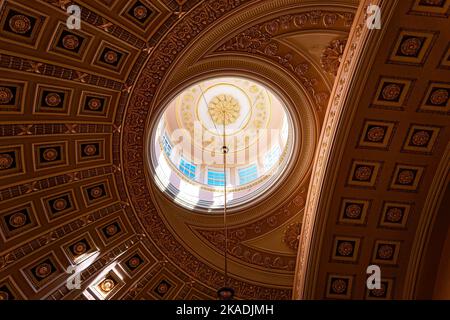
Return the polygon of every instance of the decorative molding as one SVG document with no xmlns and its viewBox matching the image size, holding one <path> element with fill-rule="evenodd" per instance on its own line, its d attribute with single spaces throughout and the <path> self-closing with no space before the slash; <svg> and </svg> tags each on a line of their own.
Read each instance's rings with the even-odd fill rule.
<svg viewBox="0 0 450 320">
<path fill-rule="evenodd" d="M 321 57 L 321 63 L 322 67 L 326 72 L 336 76 L 344 54 L 345 47 L 347 43 L 347 39 L 338 39 L 330 42 L 330 43 L 323 51 Z"/>
<path fill-rule="evenodd" d="M 274 39 L 281 34 L 312 28 L 328 28 L 335 25 L 341 25 L 349 27 L 353 20 L 353 14 L 330 11 L 322 11 L 318 10 L 294 15 L 286 15 L 252 27 L 235 36 L 217 49 L 217 52 L 245 52 L 265 56 L 279 64 L 290 71 L 298 78 L 309 94 L 311 94 L 320 111 L 324 110 L 328 102 L 329 93 L 318 89 L 319 80 L 311 75 L 312 66 L 306 61 L 296 63 L 293 55 L 291 51 L 285 52 L 281 49 L 282 45 Z"/>
<path fill-rule="evenodd" d="M 382 37 L 383 32 L 373 32 L 365 27 L 366 19 L 366 9 L 369 4 L 375 4 L 382 7 L 383 21 L 388 22 L 390 16 L 395 8 L 397 1 L 365 1 L 359 8 L 348 41 L 343 58 L 343 65 L 338 73 L 331 97 L 323 130 L 319 143 L 319 148 L 315 157 L 311 183 L 309 189 L 302 229 L 302 235 L 299 247 L 294 285 L 294 299 L 308 299 L 313 298 L 313 292 L 318 270 L 313 266 L 317 266 L 320 253 L 321 237 L 326 220 L 325 213 L 330 211 L 322 208 L 327 202 L 326 197 L 331 195 L 323 194 L 321 190 L 334 190 L 330 183 L 336 174 L 337 166 L 329 167 L 330 159 L 334 156 L 343 155 L 337 149 L 336 138 L 341 135 L 345 135 L 345 129 L 349 126 L 340 126 L 345 114 L 351 114 L 350 110 L 347 110 L 349 102 L 349 92 L 357 96 L 357 91 L 354 87 L 354 83 L 361 83 L 361 79 L 356 76 L 367 77 L 366 69 L 362 70 L 361 57 L 371 52 L 372 47 L 377 45 L 377 39 Z M 352 107 L 356 108 L 359 104 L 353 102 Z M 316 248 L 311 251 L 311 247 Z"/>
<path fill-rule="evenodd" d="M 301 228 L 302 224 L 299 222 L 295 222 L 297 223 L 292 223 L 287 226 L 285 230 L 284 235 L 283 241 L 291 250 L 296 251 L 298 250 L 299 241 L 301 236 Z"/>
</svg>

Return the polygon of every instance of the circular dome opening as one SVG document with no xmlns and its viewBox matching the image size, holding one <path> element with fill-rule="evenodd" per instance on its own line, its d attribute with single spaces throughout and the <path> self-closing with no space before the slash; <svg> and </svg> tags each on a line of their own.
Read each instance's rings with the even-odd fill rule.
<svg viewBox="0 0 450 320">
<path fill-rule="evenodd" d="M 150 141 L 150 164 L 152 175 L 159 189 L 172 198 L 174 202 L 192 210 L 213 212 L 224 207 L 225 185 L 227 206 L 231 210 L 251 205 L 253 201 L 269 195 L 271 190 L 280 182 L 292 153 L 294 138 L 291 118 L 282 100 L 265 86 L 252 80 L 240 77 L 217 77 L 196 83 L 178 94 L 165 108 L 155 124 Z"/>
</svg>

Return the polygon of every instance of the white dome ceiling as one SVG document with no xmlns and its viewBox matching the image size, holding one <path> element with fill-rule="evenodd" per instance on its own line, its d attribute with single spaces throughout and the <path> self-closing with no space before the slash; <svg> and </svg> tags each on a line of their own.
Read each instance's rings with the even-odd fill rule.
<svg viewBox="0 0 450 320">
<path fill-rule="evenodd" d="M 169 103 L 156 125 L 152 135 L 150 151 L 155 180 L 162 191 L 168 191 L 177 203 L 189 208 L 210 209 L 220 209 L 224 203 L 224 186 L 226 180 L 227 190 L 227 206 L 234 207 L 249 202 L 258 195 L 267 194 L 267 190 L 271 187 L 284 171 L 286 160 L 290 156 L 294 137 L 290 117 L 281 99 L 263 85 L 243 77 L 218 77 L 196 83 L 185 89 Z M 222 150 L 225 144 L 228 152 L 225 164 Z"/>
</svg>

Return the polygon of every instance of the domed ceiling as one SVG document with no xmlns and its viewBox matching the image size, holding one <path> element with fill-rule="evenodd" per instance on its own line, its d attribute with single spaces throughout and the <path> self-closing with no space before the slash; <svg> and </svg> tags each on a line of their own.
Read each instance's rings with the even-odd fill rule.
<svg viewBox="0 0 450 320">
<path fill-rule="evenodd" d="M 208 172 L 222 168 L 220 161 L 194 171 L 199 162 L 195 150 L 220 151 L 224 124 L 230 155 L 262 138 L 257 134 L 242 140 L 241 129 L 281 129 L 280 136 L 264 150 L 248 153 L 244 165 L 229 166 L 229 189 L 238 188 L 228 221 L 229 240 L 228 249 L 230 283 L 239 299 L 290 299 L 293 295 L 294 272 L 297 278 L 294 296 L 310 298 L 367 297 L 358 276 L 372 259 L 368 252 L 359 259 L 358 251 L 383 246 L 389 254 L 387 281 L 390 297 L 404 297 L 399 285 L 412 285 L 401 276 L 409 266 L 407 252 L 421 248 L 422 243 L 411 246 L 415 235 L 425 232 L 434 211 L 426 190 L 440 191 L 434 169 L 448 156 L 448 36 L 448 0 L 441 6 L 410 0 L 396 6 L 380 0 L 392 15 L 402 17 L 385 33 L 374 31 L 368 39 L 362 21 L 367 4 L 351 0 L 330 1 L 180 0 L 10 0 L 0 3 L 0 298 L 26 299 L 214 299 L 224 280 L 224 239 L 221 194 L 215 198 L 176 196 L 195 185 L 219 192 L 225 183 L 219 174 L 208 179 Z M 177 130 L 191 130 L 191 119 L 197 120 L 213 141 L 190 141 L 191 151 L 178 147 Z M 365 88 L 354 85 L 346 87 L 348 74 L 363 74 L 355 65 L 367 70 L 376 59 L 377 76 L 371 76 Z M 73 3 L 81 7 L 81 30 L 67 29 L 67 7 Z M 330 254 L 338 240 L 359 245 L 346 260 Z M 379 220 L 392 204 L 404 214 L 400 224 Z M 371 59 L 358 49 L 361 43 L 373 43 Z M 359 218 L 350 224 L 342 223 L 344 209 Z M 82 275 L 79 289 L 67 285 L 74 277 L 74 272 Z M 366 99 L 358 103 L 350 99 L 338 109 L 335 105 L 354 95 Z M 344 144 L 350 138 L 341 160 L 333 150 Z M 342 120 L 357 119 L 336 125 L 340 110 L 347 110 Z M 265 158 L 273 150 L 272 165 L 264 166 Z M 422 31 L 408 29 L 412 18 Z M 271 174 L 271 168 L 281 161 L 279 173 Z M 447 176 L 442 163 L 436 176 Z M 326 289 L 342 287 L 346 289 L 339 294 Z M 345 135 L 336 127 L 354 130 Z M 407 279 L 414 279 L 418 272 L 412 270 Z M 386 197 L 386 203 L 375 197 L 379 193 Z M 357 24 L 351 27 L 358 8 Z M 158 171 L 163 162 L 168 170 Z M 389 211 L 395 218 L 399 210 Z M 367 229 L 368 239 L 360 233 Z"/>
<path fill-rule="evenodd" d="M 188 201 L 176 201 L 175 193 L 166 192 L 162 177 L 156 174 L 163 132 L 172 133 L 178 129 L 192 130 L 191 121 L 193 116 L 216 141 L 207 145 L 194 140 L 192 145 L 201 150 L 214 151 L 222 146 L 220 140 L 224 124 L 231 154 L 249 147 L 260 138 L 258 130 L 275 129 L 281 132 L 277 138 L 267 144 L 267 150 L 248 153 L 244 164 L 230 166 L 229 188 L 236 192 L 229 221 L 230 280 L 238 298 L 290 299 L 297 244 L 313 156 L 337 66 L 322 67 L 321 55 L 332 41 L 344 41 L 350 29 L 357 3 L 353 1 L 305 3 L 294 1 L 206 1 L 176 0 L 141 1 L 109 0 L 84 1 L 47 0 L 31 1 L 12 1 L 3 2 L 0 21 L 1 115 L 1 182 L 0 202 L 1 224 L 0 291 L 8 297 L 50 299 L 181 299 L 214 298 L 223 281 L 223 227 L 221 215 L 207 215 L 208 209 L 221 209 L 221 195 L 201 207 Z M 82 8 L 81 30 L 68 30 L 66 9 L 73 3 Z M 221 190 L 221 178 L 203 179 L 196 177 L 171 183 L 179 192 L 181 181 Z M 69 290 L 66 285 L 71 265 L 82 275 L 81 289 Z M 174 176 L 186 175 L 175 160 L 166 156 L 165 161 Z M 196 163 L 195 153 L 183 152 L 184 161 Z M 242 182 L 238 170 L 248 168 Z M 222 168 L 220 163 L 211 164 L 211 169 Z M 243 128 L 249 135 L 243 138 Z"/>
<path fill-rule="evenodd" d="M 210 212 L 214 209 L 224 208 L 224 187 L 227 186 L 227 208 L 238 207 L 242 209 L 242 204 L 256 199 L 261 200 L 264 195 L 268 195 L 271 188 L 284 170 L 292 152 L 293 138 L 292 123 L 282 102 L 264 86 L 244 78 L 230 77 L 223 77 L 212 79 L 195 84 L 184 90 L 169 104 L 158 122 L 152 135 L 149 150 L 149 156 L 154 177 L 161 190 L 171 195 L 174 201 L 192 209 L 198 210 L 202 208 Z"/>
</svg>

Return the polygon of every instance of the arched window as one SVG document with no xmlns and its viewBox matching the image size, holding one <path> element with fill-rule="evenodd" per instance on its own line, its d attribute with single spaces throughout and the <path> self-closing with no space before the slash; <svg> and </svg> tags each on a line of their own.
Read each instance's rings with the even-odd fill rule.
<svg viewBox="0 0 450 320">
<path fill-rule="evenodd" d="M 224 186 L 225 182 L 225 177 L 224 172 L 212 170 L 208 170 L 207 183 L 211 186 Z"/>
<path fill-rule="evenodd" d="M 162 137 L 162 141 L 163 149 L 167 156 L 170 157 L 172 152 L 172 146 L 166 134 L 165 133 Z"/>
<path fill-rule="evenodd" d="M 240 186 L 251 182 L 257 179 L 258 177 L 258 173 L 257 166 L 255 165 L 250 165 L 252 166 L 246 168 L 238 169 L 239 179 Z"/>
<path fill-rule="evenodd" d="M 180 164 L 179 167 L 180 171 L 186 176 L 191 179 L 195 179 L 196 173 L 196 166 L 185 160 L 186 159 L 181 158 Z"/>
<path fill-rule="evenodd" d="M 268 170 L 273 167 L 280 158 L 281 154 L 281 149 L 279 145 L 277 144 L 265 155 L 264 166 L 265 169 Z"/>
</svg>

